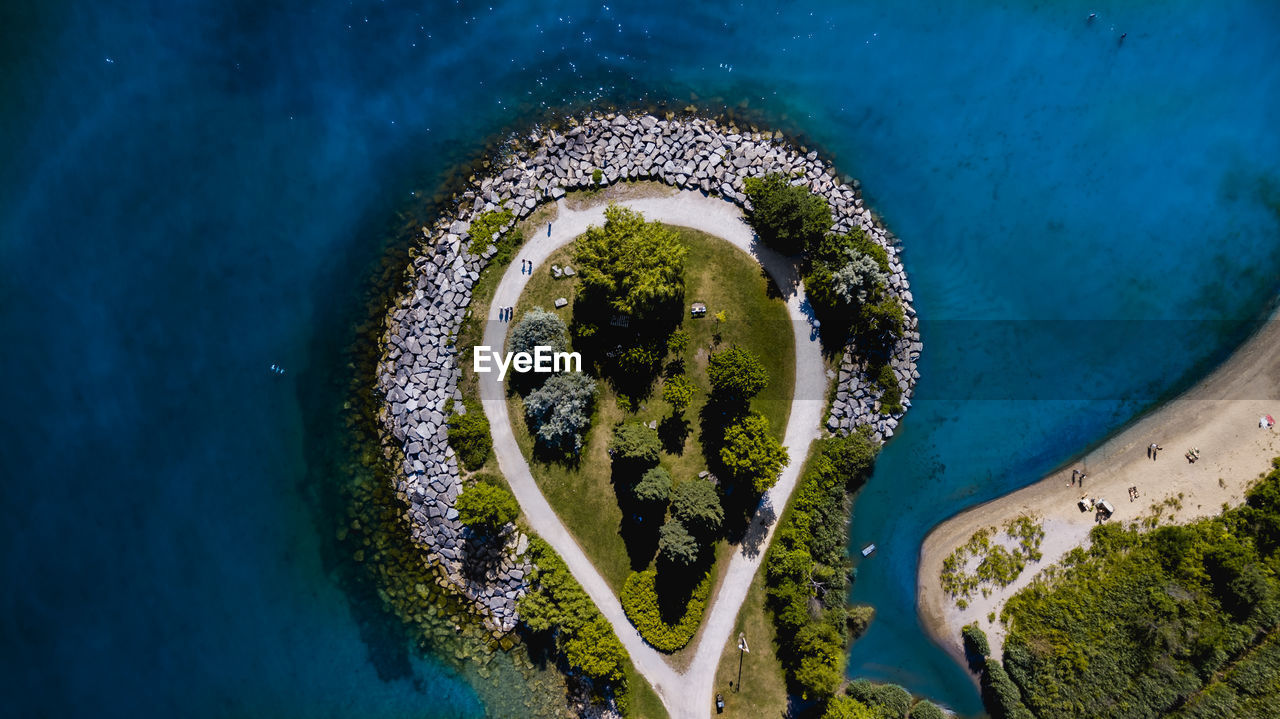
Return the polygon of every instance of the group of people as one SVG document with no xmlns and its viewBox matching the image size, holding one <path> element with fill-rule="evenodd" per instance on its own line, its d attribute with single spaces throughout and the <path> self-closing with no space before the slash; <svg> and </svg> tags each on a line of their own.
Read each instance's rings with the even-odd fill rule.
<svg viewBox="0 0 1280 719">
<path fill-rule="evenodd" d="M 499 321 L 508 321 L 512 318 L 513 312 L 513 306 L 507 306 L 499 308 Z"/>
<path fill-rule="evenodd" d="M 1153 443 L 1148 446 L 1147 451 L 1147 456 L 1154 461 L 1156 459 L 1158 451 L 1162 451 L 1163 447 L 1156 443 Z"/>
<path fill-rule="evenodd" d="M 534 269 L 534 265 L 531 261 L 526 259 L 522 259 L 521 272 L 526 275 L 532 275 Z"/>
<path fill-rule="evenodd" d="M 1078 484 L 1082 488 L 1087 475 L 1077 469 L 1073 469 L 1071 479 L 1068 486 L 1074 486 Z"/>
<path fill-rule="evenodd" d="M 1129 497 L 1131 502 L 1137 499 L 1139 496 L 1138 488 L 1136 486 L 1132 486 L 1128 489 Z"/>
<path fill-rule="evenodd" d="M 1198 460 L 1200 456 L 1200 452 L 1198 448 L 1192 447 L 1184 454 L 1189 463 L 1194 463 Z"/>
</svg>

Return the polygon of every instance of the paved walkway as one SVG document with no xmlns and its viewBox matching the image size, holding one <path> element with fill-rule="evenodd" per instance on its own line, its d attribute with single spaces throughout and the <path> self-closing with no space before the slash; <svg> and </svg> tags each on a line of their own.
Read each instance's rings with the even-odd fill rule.
<svg viewBox="0 0 1280 719">
<path fill-rule="evenodd" d="M 559 553 L 572 573 L 614 629 L 640 673 L 651 683 L 673 719 L 703 719 L 713 714 L 714 679 L 723 650 L 731 638 L 735 620 L 774 531 L 776 515 L 780 514 L 793 490 L 812 441 L 821 434 L 827 384 L 819 343 L 812 332 L 803 291 L 791 261 L 766 248 L 755 246 L 754 236 L 737 207 L 729 202 L 686 190 L 669 197 L 639 199 L 619 203 L 643 213 L 647 219 L 698 229 L 726 240 L 755 257 L 785 293 L 795 339 L 795 387 L 784 442 L 792 460 L 775 486 L 764 496 L 747 535 L 764 539 L 735 553 L 706 615 L 694 657 L 684 674 L 674 670 L 660 653 L 645 643 L 627 618 L 617 598 L 542 495 L 512 433 L 504 384 L 497 381 L 497 372 L 480 376 L 481 401 L 491 422 L 495 455 L 531 527 Z M 555 251 L 584 232 L 589 225 L 604 223 L 604 206 L 573 212 L 561 201 L 550 235 L 540 232 L 523 246 L 496 288 L 483 341 L 497 353 L 504 352 L 507 324 L 497 320 L 497 308 L 516 305 L 529 277 L 520 273 L 521 260 L 531 260 L 537 268 Z"/>
</svg>

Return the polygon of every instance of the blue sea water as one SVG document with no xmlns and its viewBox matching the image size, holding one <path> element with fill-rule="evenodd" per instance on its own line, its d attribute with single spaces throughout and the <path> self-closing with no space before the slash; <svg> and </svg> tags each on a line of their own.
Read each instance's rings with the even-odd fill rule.
<svg viewBox="0 0 1280 719">
<path fill-rule="evenodd" d="M 878 618 L 851 654 L 850 674 L 891 679 L 967 712 L 979 707 L 968 678 L 922 635 L 914 613 L 915 552 L 930 526 L 960 509 L 1029 482 L 1106 434 L 1228 352 L 1269 306 L 1280 276 L 1280 7 L 1273 2 L 1075 2 L 693 3 L 156 2 L 14 2 L 0 9 L 0 521 L 0 682 L 8 711 L 24 716 L 138 715 L 481 716 L 486 687 L 460 678 L 440 657 L 409 655 L 410 674 L 380 672 L 378 657 L 407 647 L 393 631 L 376 631 L 335 579 L 331 520 L 316 490 L 336 481 L 321 460 L 340 429 L 332 409 L 343 376 L 342 353 L 389 225 L 501 132 L 582 103 L 653 101 L 734 109 L 801 135 L 865 183 L 867 197 L 903 241 L 926 343 L 916 404 L 857 504 L 851 543 L 878 542 L 882 552 L 861 566 L 853 597 L 877 605 Z"/>
</svg>

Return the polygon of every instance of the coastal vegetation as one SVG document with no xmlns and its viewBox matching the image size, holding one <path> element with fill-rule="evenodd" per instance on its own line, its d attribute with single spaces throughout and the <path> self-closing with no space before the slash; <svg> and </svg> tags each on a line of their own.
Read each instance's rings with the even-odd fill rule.
<svg viewBox="0 0 1280 719">
<path fill-rule="evenodd" d="M 813 449 L 793 499 L 766 558 L 764 575 L 769 607 L 775 624 L 779 655 L 792 691 L 804 698 L 823 702 L 832 697 L 842 682 L 846 650 L 856 630 L 862 631 L 870 620 L 865 610 L 850 609 L 846 599 L 851 579 L 851 565 L 847 550 L 847 531 L 852 494 L 868 477 L 879 449 L 865 430 L 847 436 L 819 440 Z"/>
<path fill-rule="evenodd" d="M 448 439 L 450 446 L 454 448 L 463 467 L 472 471 L 480 470 L 487 461 L 492 451 L 492 443 L 489 421 L 477 402 L 466 402 L 461 405 L 462 410 L 451 415 L 448 424 Z M 456 403 L 452 408 L 457 409 Z"/>
<path fill-rule="evenodd" d="M 479 481 L 465 487 L 458 497 L 456 507 L 460 518 L 464 525 L 479 533 L 488 534 L 494 533 L 507 524 L 515 521 L 520 513 L 519 506 L 514 497 L 508 489 L 493 481 Z"/>
<path fill-rule="evenodd" d="M 965 544 L 958 547 L 944 560 L 940 576 L 943 590 L 956 600 L 957 607 L 965 608 L 974 593 L 980 591 L 986 596 L 991 592 L 991 585 L 1004 587 L 1012 583 L 1020 576 L 1028 561 L 1039 561 L 1042 556 L 1040 548 L 1044 536 L 1043 523 L 1032 517 L 1023 514 L 1005 524 L 1002 541 L 996 527 L 983 528 L 975 532 Z"/>
<path fill-rule="evenodd" d="M 813 248 L 831 228 L 833 223 L 831 212 L 826 201 L 812 192 L 803 184 L 793 185 L 786 176 L 771 172 L 763 177 L 744 179 L 744 191 L 752 206 L 748 218 L 757 234 L 765 244 L 785 254 L 797 255 Z"/>
<path fill-rule="evenodd" d="M 1206 717 L 1275 715 L 1280 705 L 1280 577 L 1280 458 L 1271 470 L 1247 491 L 1244 505 L 1185 525 L 1167 525 L 1143 533 L 1139 522 L 1127 527 L 1109 523 L 1094 528 L 1088 549 L 1073 549 L 1061 563 L 1009 600 L 1001 617 L 1008 627 L 1001 663 L 990 657 L 984 663 L 983 685 L 989 708 L 995 716 Z"/>
</svg>

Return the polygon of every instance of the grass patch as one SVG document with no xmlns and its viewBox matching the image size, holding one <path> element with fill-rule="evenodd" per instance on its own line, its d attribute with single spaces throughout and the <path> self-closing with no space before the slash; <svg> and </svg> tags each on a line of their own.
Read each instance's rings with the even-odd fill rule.
<svg viewBox="0 0 1280 719">
<path fill-rule="evenodd" d="M 524 423 L 522 402 L 514 394 L 508 399 L 513 431 L 544 495 L 615 592 L 620 592 L 629 574 L 650 568 L 663 516 L 624 517 L 615 494 L 607 449 L 614 425 L 624 421 L 658 422 L 665 447 L 660 460 L 677 485 L 708 469 L 699 435 L 699 415 L 711 392 L 705 369 L 709 353 L 736 343 L 762 358 L 770 375 L 770 385 L 752 401 L 752 409 L 768 417 L 773 435 L 780 440 L 784 435 L 794 384 L 794 339 L 784 302 L 756 261 L 727 242 L 688 228 L 676 228 L 690 248 L 686 263 L 686 305 L 697 300 L 707 304 L 710 316 L 724 310 L 727 320 L 719 323 L 711 316 L 693 320 L 685 312 L 681 326 L 690 339 L 683 353 L 687 373 L 698 389 L 682 420 L 674 420 L 671 406 L 662 397 L 660 380 L 646 399 L 635 403 L 621 400 L 611 386 L 602 381 L 591 426 L 576 464 L 543 460 L 533 455 L 533 439 Z M 577 291 L 575 279 L 552 277 L 550 265 L 572 265 L 569 246 L 556 252 L 532 274 L 515 309 L 515 321 L 535 305 L 557 313 L 569 324 Z M 553 301 L 562 296 L 571 304 L 556 311 Z"/>
<path fill-rule="evenodd" d="M 726 707 L 721 717 L 750 719 L 787 716 L 787 692 L 783 669 L 777 654 L 775 629 L 766 612 L 762 573 L 757 573 L 737 618 L 733 634 L 722 653 L 716 675 L 714 691 L 724 695 Z M 745 635 L 751 651 L 741 656 L 741 684 L 739 684 L 739 652 L 736 641 L 740 633 Z"/>
</svg>

